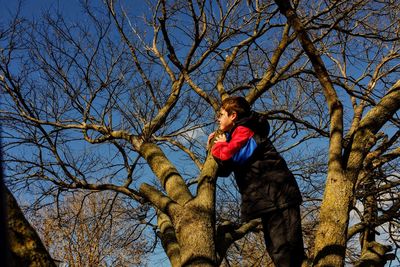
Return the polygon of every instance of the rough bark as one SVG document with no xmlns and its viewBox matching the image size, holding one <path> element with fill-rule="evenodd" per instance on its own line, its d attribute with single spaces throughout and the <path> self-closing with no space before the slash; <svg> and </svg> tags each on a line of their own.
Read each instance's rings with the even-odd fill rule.
<svg viewBox="0 0 400 267">
<path fill-rule="evenodd" d="M 349 218 L 354 192 L 355 183 L 367 153 L 374 143 L 374 135 L 393 115 L 400 108 L 399 95 L 399 83 L 398 81 L 382 100 L 373 108 L 368 113 L 356 128 L 354 135 L 348 146 L 349 150 L 343 154 L 343 109 L 323 62 L 318 52 L 303 25 L 289 1 L 275 1 L 281 11 L 286 17 L 289 24 L 293 27 L 302 46 L 313 66 L 316 76 L 320 82 L 329 108 L 330 116 L 330 137 L 328 171 L 326 185 L 320 212 L 320 224 L 317 231 L 314 250 L 314 266 L 343 266 L 345 255 Z"/>
<path fill-rule="evenodd" d="M 163 246 L 173 266 L 217 266 L 217 260 L 215 242 L 215 186 L 217 166 L 211 155 L 208 156 L 198 180 L 198 190 L 196 196 L 192 197 L 187 186 L 177 171 L 158 146 L 150 144 L 142 144 L 141 154 L 147 161 L 167 193 L 166 195 L 150 185 L 143 184 L 140 189 L 141 193 L 155 206 L 159 209 L 158 218 L 158 223 L 160 230 L 159 235 L 162 241 Z"/>
<path fill-rule="evenodd" d="M 195 200 L 189 203 L 182 209 L 180 214 L 174 214 L 174 222 L 177 239 L 181 249 L 180 252 L 181 262 L 181 266 L 216 266 L 216 258 L 214 236 L 215 231 L 214 227 L 215 225 L 214 212 L 204 207 L 201 201 Z"/>
<path fill-rule="evenodd" d="M 161 240 L 161 243 L 169 259 L 172 266 L 180 266 L 181 259 L 180 258 L 180 248 L 176 236 L 174 227 L 170 219 L 166 214 L 159 211 L 157 215 L 157 221 L 159 232 L 157 233 Z"/>
<path fill-rule="evenodd" d="M 12 266 L 56 266 L 36 232 L 29 223 L 24 216 L 11 192 L 6 188 L 7 208 L 8 216 L 9 238 L 11 250 L 11 258 Z"/>
<path fill-rule="evenodd" d="M 366 227 L 363 221 L 348 232 L 349 215 L 360 170 L 373 144 L 378 144 L 376 134 L 400 107 L 399 81 L 377 105 L 378 99 L 393 80 L 385 75 L 397 73 L 398 47 L 381 60 L 365 89 L 364 83 L 368 78 L 378 56 L 391 41 L 398 42 L 398 36 L 391 37 L 394 28 L 387 28 L 382 36 L 373 32 L 362 34 L 363 28 L 342 26 L 341 22 L 351 25 L 371 16 L 362 6 L 371 3 L 363 0 L 341 7 L 346 1 L 302 3 L 297 11 L 293 1 L 275 1 L 280 10 L 272 2 L 234 1 L 225 5 L 207 1 L 168 3 L 164 0 L 156 1 L 153 12 L 144 15 L 145 24 L 133 24 L 122 6 L 112 0 L 105 2 L 110 16 L 104 22 L 96 17 L 87 4 L 87 12 L 99 27 L 98 38 L 82 38 L 93 35 L 92 27 L 82 27 L 83 36 L 63 34 L 53 43 L 54 32 L 73 33 L 61 17 L 58 22 L 48 18 L 43 26 L 18 30 L 17 23 L 0 35 L 10 47 L 5 46 L 2 52 L 0 84 L 8 96 L 4 113 L 9 123 L 8 131 L 21 130 L 21 140 L 18 134 L 12 137 L 22 144 L 34 145 L 40 153 L 32 153 L 32 162 L 16 157 L 12 162 L 17 163 L 22 159 L 26 166 L 27 183 L 49 183 L 61 189 L 111 190 L 124 194 L 141 203 L 147 200 L 158 212 L 159 238 L 173 266 L 192 265 L 217 266 L 232 243 L 247 233 L 258 223 L 237 226 L 224 221 L 216 230 L 215 215 L 215 191 L 216 163 L 209 157 L 203 165 L 198 139 L 186 147 L 186 134 L 209 125 L 212 113 L 218 113 L 219 101 L 233 94 L 245 95 L 249 103 L 263 102 L 266 90 L 275 89 L 279 109 L 287 107 L 292 110 L 272 111 L 285 116 L 275 117 L 283 121 L 292 121 L 293 125 L 276 130 L 277 136 L 300 135 L 304 124 L 307 133 L 305 138 L 285 149 L 289 150 L 304 141 L 317 137 L 310 130 L 329 138 L 329 161 L 325 194 L 320 212 L 320 223 L 315 244 L 315 266 L 342 266 L 344 262 L 346 243 L 350 234 L 363 231 Z M 96 183 L 88 183 L 86 177 L 97 177 L 95 168 L 80 170 L 81 166 L 63 155 L 63 151 L 76 152 L 67 144 L 82 133 L 85 141 L 91 144 L 110 146 L 121 154 L 121 163 L 113 160 L 109 173 Z M 352 37 L 364 39 L 385 38 L 377 43 L 376 55 L 367 55 L 368 66 L 360 79 L 349 79 L 346 66 L 359 56 L 346 54 L 353 46 Z M 189 189 L 183 176 L 164 153 L 164 145 L 176 147 L 190 156 L 201 172 L 195 193 Z M 335 90 L 341 86 L 351 97 L 354 113 L 350 129 L 344 133 L 342 104 Z M 152 170 L 160 188 L 143 183 L 135 168 L 138 161 L 143 159 Z M 344 63 L 332 56 L 343 75 L 331 75 L 324 65 L 332 52 L 335 56 L 341 47 Z M 25 53 L 16 45 L 28 39 L 26 64 L 19 64 L 17 59 Z M 381 163 L 400 156 L 398 148 L 378 158 Z M 314 74 L 321 84 L 326 103 L 320 103 L 319 88 L 309 76 Z M 344 39 L 343 46 L 332 43 L 330 34 L 337 31 Z M 309 97 L 315 97 L 315 107 L 303 105 L 303 93 Z M 369 98 L 375 86 L 382 79 L 384 84 L 378 93 Z M 116 29 L 124 45 L 113 45 Z M 329 134 L 326 130 L 325 106 L 329 109 Z M 25 172 L 17 170 L 11 179 L 18 181 Z M 61 172 L 45 171 L 47 166 L 57 166 Z M 278 99 L 288 85 L 284 103 Z M 279 11 L 287 18 L 287 24 L 280 22 Z M 113 168 L 120 168 L 122 162 L 125 169 L 115 174 Z M 308 114 L 319 113 L 314 117 L 308 123 Z M 258 107 L 276 107 L 268 102 Z M 24 68 L 12 72 L 14 64 Z M 127 176 L 123 185 L 119 182 L 123 174 Z M 301 89 L 292 100 L 292 91 Z M 98 41 L 98 48 L 93 50 L 91 45 Z M 98 160 L 93 158 L 90 163 L 97 166 Z M 347 16 L 351 10 L 361 13 Z M 396 63 L 384 65 L 392 58 Z M 397 201 L 391 209 L 398 211 Z M 176 23 L 185 21 L 185 28 Z M 130 160 L 131 155 L 138 158 L 134 162 Z M 113 182 L 107 178 L 119 176 Z M 212 10 L 219 5 L 219 13 Z M 292 43 L 299 40 L 301 47 Z M 298 120 L 297 116 L 303 116 L 307 119 Z M 326 54 L 321 56 L 320 46 Z M 14 150 L 13 139 L 9 147 Z M 39 172 L 36 158 L 40 160 Z M 140 193 L 133 189 L 140 186 Z M 77 163 L 84 157 L 76 157 Z M 309 61 L 314 70 L 309 70 Z M 264 41 L 270 41 L 264 48 Z"/>
<path fill-rule="evenodd" d="M 5 267 L 11 266 L 10 265 L 10 250 L 7 225 L 7 214 L 6 195 L 5 186 L 3 180 L 2 151 L 0 151 L 0 258 L 3 259 L 3 263 Z M 0 139 L 0 143 L 1 145 L 1 141 Z"/>
<path fill-rule="evenodd" d="M 217 166 L 216 162 L 210 154 L 208 156 L 198 179 L 198 190 L 195 198 L 184 206 L 184 211 L 177 216 L 176 224 L 177 237 L 180 242 L 182 248 L 181 253 L 182 266 L 217 266 L 217 260 L 215 238 L 215 197 Z"/>
<path fill-rule="evenodd" d="M 314 250 L 314 265 L 319 266 L 343 266 L 345 253 L 348 216 L 350 209 L 350 200 L 352 196 L 353 184 L 346 176 L 342 164 L 343 115 L 343 108 L 334 89 L 328 73 L 321 58 L 296 13 L 289 1 L 275 1 L 279 8 L 281 13 L 285 15 L 289 23 L 297 33 L 297 36 L 304 50 L 312 63 L 316 75 L 322 87 L 329 108 L 330 116 L 330 136 L 329 153 L 328 172 L 326 186 L 320 212 L 320 224 L 317 233 Z"/>
<path fill-rule="evenodd" d="M 353 182 L 347 178 L 344 172 L 340 170 L 331 170 L 328 174 L 324 196 L 320 211 L 320 222 L 317 233 L 314 250 L 314 266 L 344 266 L 344 260 L 347 240 L 346 237 L 351 202 L 353 191 Z"/>
</svg>

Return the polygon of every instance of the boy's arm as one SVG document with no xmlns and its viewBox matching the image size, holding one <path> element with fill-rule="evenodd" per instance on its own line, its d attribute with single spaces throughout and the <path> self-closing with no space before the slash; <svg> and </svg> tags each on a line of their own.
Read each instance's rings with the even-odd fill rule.
<svg viewBox="0 0 400 267">
<path fill-rule="evenodd" d="M 249 139 L 254 135 L 253 131 L 246 127 L 240 126 L 238 126 L 234 131 L 232 134 L 232 139 L 228 142 L 216 142 L 212 148 L 211 152 L 214 157 L 222 161 L 226 161 L 231 159 L 243 146 L 245 146 Z"/>
</svg>

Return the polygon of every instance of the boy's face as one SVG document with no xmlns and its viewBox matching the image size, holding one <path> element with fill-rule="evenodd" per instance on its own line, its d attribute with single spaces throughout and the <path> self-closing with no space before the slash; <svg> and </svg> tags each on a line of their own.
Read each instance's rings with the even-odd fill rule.
<svg viewBox="0 0 400 267">
<path fill-rule="evenodd" d="M 218 118 L 219 127 L 221 131 L 226 132 L 232 129 L 234 125 L 234 121 L 236 120 L 237 116 L 236 112 L 232 112 L 232 114 L 228 115 L 227 111 L 221 107 Z"/>
</svg>

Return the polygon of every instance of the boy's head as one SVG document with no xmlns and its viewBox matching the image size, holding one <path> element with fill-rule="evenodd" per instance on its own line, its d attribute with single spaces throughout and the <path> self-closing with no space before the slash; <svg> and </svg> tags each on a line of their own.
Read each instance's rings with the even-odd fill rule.
<svg viewBox="0 0 400 267">
<path fill-rule="evenodd" d="M 247 101 L 244 97 L 236 96 L 232 96 L 234 97 L 229 97 L 223 100 L 221 105 L 221 109 L 224 109 L 230 116 L 234 111 L 237 115 L 237 119 L 241 119 L 241 118 L 249 116 L 251 111 L 251 107 Z"/>
<path fill-rule="evenodd" d="M 232 129 L 236 120 L 249 116 L 251 111 L 251 107 L 244 97 L 234 96 L 236 97 L 230 97 L 223 100 L 221 106 L 220 113 L 218 117 L 218 121 L 220 125 L 220 129 L 223 131 L 228 131 Z"/>
</svg>

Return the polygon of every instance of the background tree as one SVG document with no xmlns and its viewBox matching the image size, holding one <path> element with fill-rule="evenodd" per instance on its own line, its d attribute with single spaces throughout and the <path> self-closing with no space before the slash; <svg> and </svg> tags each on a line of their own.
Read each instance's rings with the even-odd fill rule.
<svg viewBox="0 0 400 267">
<path fill-rule="evenodd" d="M 2 89 L 2 122 L 4 126 L 5 156 L 9 184 L 16 190 L 28 191 L 38 197 L 37 205 L 53 199 L 64 199 L 75 190 L 103 191 L 109 190 L 129 198 L 130 204 L 138 210 L 143 203 L 150 203 L 153 209 L 144 213 L 151 224 L 152 215 L 157 217 L 158 235 L 172 265 L 220 265 L 231 245 L 258 226 L 257 220 L 243 225 L 229 205 L 221 196 L 221 191 L 230 192 L 235 189 L 218 190 L 222 181 L 216 181 L 217 164 L 205 151 L 206 135 L 214 130 L 213 120 L 221 100 L 231 95 L 243 95 L 256 109 L 268 115 L 272 123 L 271 138 L 288 161 L 300 183 L 305 200 L 303 209 L 307 248 L 315 265 L 343 266 L 345 260 L 360 263 L 369 261 L 386 262 L 384 253 L 371 259 L 367 255 L 376 242 L 376 232 L 388 231 L 381 243 L 392 244 L 398 248 L 399 192 L 398 162 L 399 150 L 399 111 L 400 106 L 398 5 L 391 1 L 281 1 L 272 2 L 250 1 L 158 1 L 135 7 L 124 1 L 81 2 L 85 23 L 75 22 L 56 10 L 43 15 L 39 21 L 28 21 L 17 15 L 9 24 L 3 24 L 1 32 L 0 84 Z M 355 235 L 360 234 L 360 252 L 346 259 L 346 249 Z M 355 210 L 358 216 L 350 219 Z"/>
<path fill-rule="evenodd" d="M 30 214 L 30 218 L 41 236 L 44 243 L 53 257 L 61 262 L 66 263 L 70 266 L 146 266 L 145 254 L 152 248 L 144 238 L 143 228 L 134 216 L 141 213 L 123 205 L 123 200 L 117 195 L 106 192 L 85 194 L 79 191 L 63 200 L 59 207 L 53 206 L 47 206 Z"/>
</svg>

